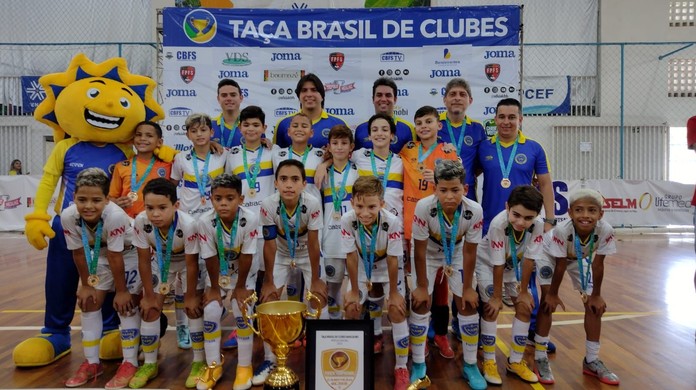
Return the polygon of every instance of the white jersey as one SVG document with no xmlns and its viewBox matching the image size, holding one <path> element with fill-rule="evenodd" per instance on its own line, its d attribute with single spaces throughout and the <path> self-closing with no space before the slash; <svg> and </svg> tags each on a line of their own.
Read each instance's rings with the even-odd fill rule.
<svg viewBox="0 0 696 390">
<path fill-rule="evenodd" d="M 98 264 L 108 264 L 107 255 L 107 251 L 118 252 L 122 252 L 132 245 L 133 228 L 130 223 L 130 219 L 122 208 L 112 202 L 108 202 L 102 212 L 101 218 L 102 226 L 101 239 Z M 82 220 L 77 210 L 77 206 L 73 204 L 61 212 L 61 222 L 66 242 L 67 249 L 72 250 L 83 248 L 82 233 Z M 87 227 L 86 231 L 89 244 L 93 251 L 95 244 L 96 232 Z M 90 253 L 84 253 L 88 263 L 90 260 Z"/>
<path fill-rule="evenodd" d="M 254 150 L 245 149 L 241 146 L 237 146 L 230 149 L 227 159 L 226 167 L 226 171 L 239 177 L 242 181 L 242 193 L 245 197 L 243 206 L 252 212 L 258 214 L 262 200 L 271 195 L 275 192 L 274 181 L 273 150 L 261 147 Z M 249 172 L 257 166 L 260 166 L 254 187 L 255 193 L 253 197 L 249 194 L 250 187 L 249 182 L 250 175 Z M 248 171 L 244 169 L 244 156 L 246 153 Z M 261 160 L 259 163 L 259 155 L 261 155 Z"/>
<path fill-rule="evenodd" d="M 445 260 L 445 255 L 441 239 L 440 224 L 437 211 L 438 198 L 433 194 L 418 201 L 415 209 L 412 230 L 412 236 L 414 240 L 428 240 L 426 259 L 431 260 Z M 452 256 L 452 263 L 463 263 L 463 241 L 479 244 L 482 240 L 483 215 L 481 206 L 477 203 L 462 195 L 462 202 L 459 207 L 460 213 L 458 229 L 456 233 L 455 246 Z M 449 238 L 452 233 L 452 223 L 445 216 L 445 235 Z"/>
<path fill-rule="evenodd" d="M 397 154 L 391 153 L 392 156 L 386 184 L 384 200 L 385 200 L 385 208 L 398 217 L 403 219 L 403 187 L 403 163 L 401 157 Z M 373 176 L 378 177 L 382 183 L 385 172 L 388 159 L 384 159 L 376 155 L 374 156 L 376 172 L 372 170 L 372 160 L 371 155 L 372 149 L 361 148 L 352 153 L 351 159 L 357 167 L 360 176 Z"/>
<path fill-rule="evenodd" d="M 570 261 L 577 261 L 575 246 L 575 229 L 571 218 L 558 223 L 546 237 L 544 244 L 544 250 L 550 255 L 556 258 L 566 258 Z M 589 255 L 590 247 L 590 241 L 594 241 L 592 250 L 594 254 L 601 255 L 608 255 L 616 253 L 616 247 L 614 233 L 613 229 L 610 224 L 600 219 L 597 224 L 594 230 L 594 238 L 589 238 L 585 244 L 581 243 L 582 253 L 583 259 Z"/>
<path fill-rule="evenodd" d="M 185 261 L 185 254 L 199 254 L 199 249 L 197 228 L 195 219 L 181 210 L 177 210 L 175 217 L 176 224 L 172 246 L 171 262 L 181 262 Z M 163 232 L 150 223 L 145 210 L 135 217 L 134 236 L 133 244 L 138 248 L 145 249 L 156 249 L 156 241 L 155 234 L 159 234 L 161 239 L 162 247 L 162 255 L 166 255 L 166 246 L 169 229 Z"/>
<path fill-rule="evenodd" d="M 513 269 L 510 240 L 514 236 L 508 220 L 508 210 L 503 210 L 492 219 L 487 235 L 477 249 L 477 259 L 487 265 L 492 266 L 506 265 L 506 269 Z M 537 216 L 529 228 L 524 233 L 521 242 L 516 243 L 516 254 L 519 260 L 525 258 L 537 260 L 543 257 L 543 244 L 544 224 L 541 218 Z"/>
<path fill-rule="evenodd" d="M 308 230 L 321 230 L 323 226 L 321 205 L 318 199 L 310 195 L 306 192 L 302 192 L 300 199 L 302 203 L 299 226 L 296 226 L 296 217 L 295 213 L 299 210 L 286 210 L 293 213 L 288 218 L 288 233 L 292 238 L 296 229 L 298 240 L 295 251 L 295 259 L 299 259 L 308 258 L 309 254 L 308 249 Z M 261 223 L 265 240 L 276 239 L 278 254 L 286 257 L 290 257 L 290 253 L 285 235 L 285 228 L 280 215 L 280 196 L 278 192 L 263 200 L 261 207 Z"/>
<path fill-rule="evenodd" d="M 377 222 L 379 226 L 376 239 L 375 248 L 375 262 L 382 261 L 388 256 L 403 256 L 402 226 L 400 219 L 392 214 L 384 208 L 379 211 Z M 341 241 L 342 257 L 357 250 L 359 258 L 368 260 L 362 250 L 362 244 L 359 232 L 359 222 L 354 210 L 351 210 L 341 218 Z M 369 252 L 371 246 L 371 242 L 375 239 L 369 229 L 365 229 L 365 249 Z"/>
<path fill-rule="evenodd" d="M 192 153 L 193 149 L 191 151 L 179 153 L 176 155 L 172 166 L 171 179 L 179 182 L 178 191 L 178 196 L 180 200 L 180 209 L 197 219 L 202 214 L 212 209 L 212 204 L 210 200 L 211 180 L 224 172 L 227 155 L 227 150 L 220 155 L 212 153 L 210 155 L 206 177 L 206 186 L 204 190 L 205 203 L 201 202 L 202 197 L 196 177 L 196 173 L 194 170 Z M 205 162 L 205 157 L 198 156 L 197 161 L 198 177 L 202 179 L 204 174 Z"/>
<path fill-rule="evenodd" d="M 322 186 L 324 213 L 324 230 L 322 236 L 322 253 L 325 258 L 337 258 L 344 257 L 341 248 L 341 220 L 340 215 L 344 214 L 352 210 L 352 206 L 350 202 L 352 198 L 352 188 L 353 184 L 358 177 L 358 170 L 354 164 L 348 163 L 341 172 L 333 166 L 330 167 L 325 181 Z M 338 195 L 344 194 L 343 198 L 340 204 L 338 212 L 334 209 L 333 196 L 334 192 Z M 334 189 L 330 186 L 330 176 L 333 172 Z M 341 189 L 345 177 L 346 183 L 342 193 L 336 189 Z M 334 217 L 338 213 L 339 218 Z"/>
<path fill-rule="evenodd" d="M 276 171 L 281 161 L 289 159 L 297 160 L 303 162 L 305 169 L 307 185 L 306 186 L 305 191 L 317 199 L 322 199 L 319 189 L 315 185 L 314 179 L 317 167 L 323 162 L 324 151 L 320 149 L 310 146 L 308 151 L 304 152 L 308 154 L 299 154 L 293 151 L 291 147 L 287 148 L 273 148 L 273 170 Z"/>
<path fill-rule="evenodd" d="M 237 230 L 230 246 L 230 236 L 232 226 L 222 226 L 222 244 L 228 260 L 228 268 L 231 274 L 236 273 L 238 269 L 238 259 L 240 254 L 248 254 L 252 255 L 256 253 L 257 249 L 256 239 L 258 235 L 259 220 L 257 214 L 244 207 L 239 207 L 238 211 Z M 217 234 L 218 222 L 216 211 L 212 211 L 202 215 L 198 221 L 198 225 L 200 252 L 200 256 L 205 259 L 218 255 L 218 238 Z"/>
</svg>

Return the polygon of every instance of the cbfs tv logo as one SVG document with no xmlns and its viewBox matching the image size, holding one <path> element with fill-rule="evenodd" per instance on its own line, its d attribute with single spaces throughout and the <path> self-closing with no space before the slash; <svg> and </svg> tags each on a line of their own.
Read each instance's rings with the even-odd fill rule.
<svg viewBox="0 0 696 390">
<path fill-rule="evenodd" d="M 193 42 L 201 44 L 206 43 L 213 39 L 216 36 L 217 24 L 215 17 L 208 11 L 203 9 L 197 9 L 190 12 L 185 16 L 182 27 L 187 37 Z"/>
</svg>

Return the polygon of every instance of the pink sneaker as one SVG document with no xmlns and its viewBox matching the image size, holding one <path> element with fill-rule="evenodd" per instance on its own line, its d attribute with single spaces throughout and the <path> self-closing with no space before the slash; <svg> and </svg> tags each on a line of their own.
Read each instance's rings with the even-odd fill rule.
<svg viewBox="0 0 696 390">
<path fill-rule="evenodd" d="M 395 379 L 394 390 L 407 390 L 410 384 L 409 372 L 407 368 L 396 368 L 394 372 Z"/>
<path fill-rule="evenodd" d="M 136 373 L 137 369 L 134 365 L 129 362 L 123 362 L 119 367 L 115 375 L 105 386 L 105 390 L 121 389 L 127 387 L 131 379 Z"/>
<path fill-rule="evenodd" d="M 433 343 L 440 351 L 441 356 L 448 359 L 454 359 L 455 354 L 450 345 L 447 335 L 435 335 L 434 340 L 433 338 Z"/>
<path fill-rule="evenodd" d="M 80 366 L 75 374 L 65 382 L 65 386 L 70 388 L 74 387 L 78 387 L 86 383 L 91 380 L 95 381 L 98 376 L 103 374 L 103 367 L 101 363 L 90 364 L 86 359 Z"/>
</svg>

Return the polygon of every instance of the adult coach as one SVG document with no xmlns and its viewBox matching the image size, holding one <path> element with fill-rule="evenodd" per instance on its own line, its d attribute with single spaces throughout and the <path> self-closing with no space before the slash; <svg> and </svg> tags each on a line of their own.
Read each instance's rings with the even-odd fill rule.
<svg viewBox="0 0 696 390">
<path fill-rule="evenodd" d="M 338 124 L 348 125 L 344 120 L 338 117 L 327 113 L 324 109 L 325 89 L 323 84 L 317 75 L 311 73 L 302 77 L 298 82 L 295 91 L 296 95 L 300 101 L 300 111 L 309 117 L 312 122 L 313 136 L 309 139 L 308 144 L 318 148 L 321 148 L 328 144 L 328 135 L 331 128 Z M 282 148 L 291 147 L 291 141 L 288 135 L 288 129 L 294 114 L 281 119 L 276 126 L 274 134 L 273 143 Z"/>
<path fill-rule="evenodd" d="M 215 142 L 228 149 L 241 144 L 242 135 L 239 129 L 239 119 L 240 107 L 243 100 L 243 94 L 238 83 L 231 79 L 223 79 L 218 83 L 217 90 L 217 100 L 221 108 L 221 112 L 219 116 L 213 119 L 212 124 L 213 136 L 211 141 Z"/>
<path fill-rule="evenodd" d="M 394 107 L 398 99 L 397 95 L 398 91 L 396 83 L 392 80 L 388 78 L 383 77 L 378 79 L 373 83 L 372 92 L 372 96 L 375 114 L 383 114 L 391 117 L 396 126 L 396 132 L 394 137 L 390 146 L 390 150 L 394 153 L 398 154 L 407 143 L 416 140 L 415 128 L 413 124 L 399 117 L 394 114 Z M 355 132 L 355 150 L 362 148 L 367 148 L 372 149 L 373 145 L 369 138 L 368 121 L 365 121 L 357 126 Z"/>
</svg>

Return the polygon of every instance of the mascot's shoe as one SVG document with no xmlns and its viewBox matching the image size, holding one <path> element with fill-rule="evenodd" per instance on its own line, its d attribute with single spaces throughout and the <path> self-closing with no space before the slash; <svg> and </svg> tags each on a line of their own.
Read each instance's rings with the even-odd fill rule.
<svg viewBox="0 0 696 390">
<path fill-rule="evenodd" d="M 69 334 L 41 334 L 41 335 L 27 339 L 16 346 L 13 352 L 13 358 L 14 362 L 17 367 L 35 367 L 48 365 L 71 352 L 71 342 Z"/>
<path fill-rule="evenodd" d="M 105 331 L 100 341 L 99 358 L 103 360 L 119 360 L 123 358 L 120 334 L 119 328 L 114 330 Z"/>
</svg>

